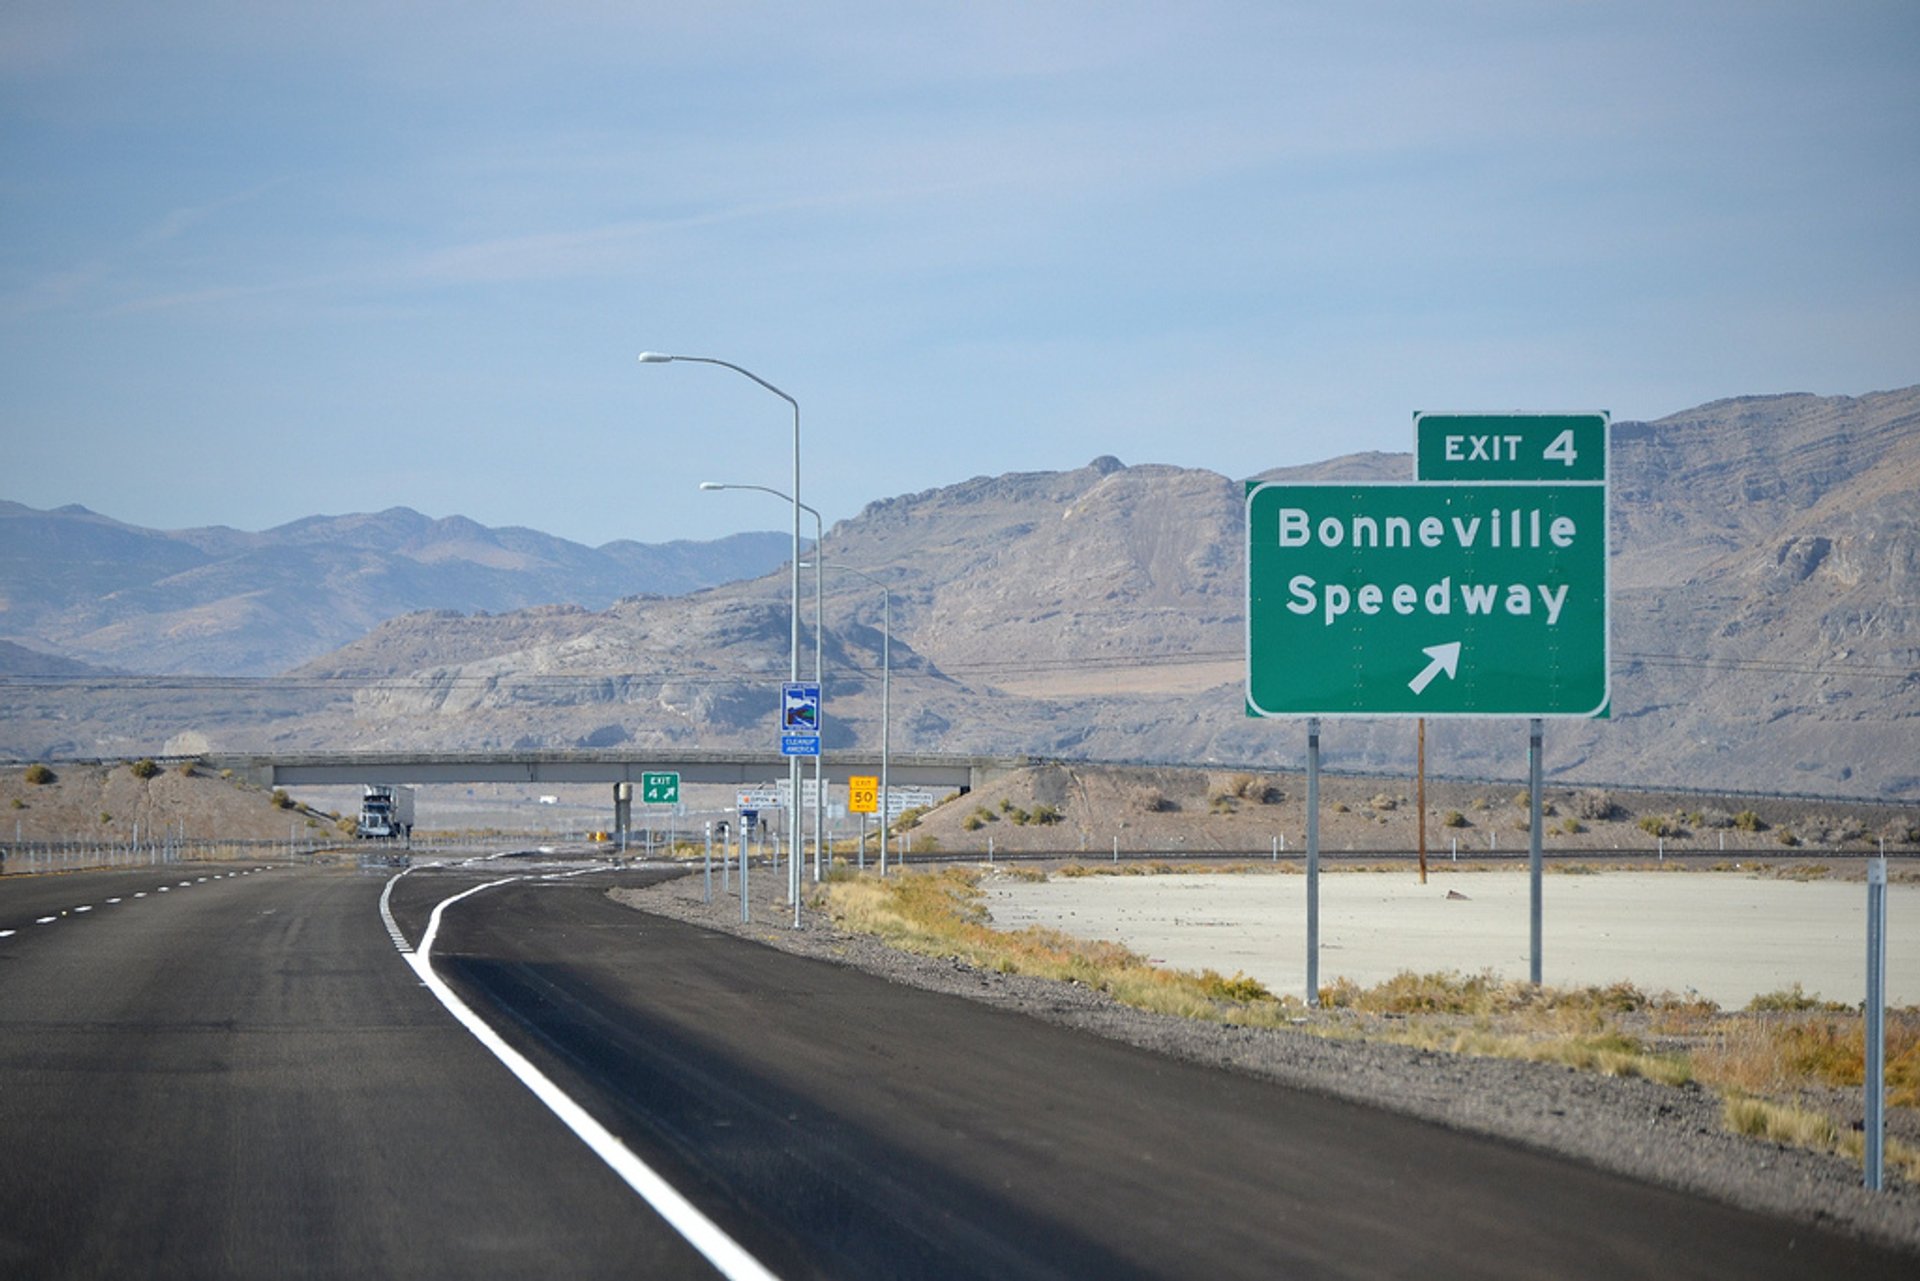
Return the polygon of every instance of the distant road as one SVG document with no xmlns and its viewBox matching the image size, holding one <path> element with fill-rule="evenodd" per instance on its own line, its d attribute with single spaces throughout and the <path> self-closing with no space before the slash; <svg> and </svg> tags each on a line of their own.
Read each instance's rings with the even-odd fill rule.
<svg viewBox="0 0 1920 1281">
<path fill-rule="evenodd" d="M 1185 1063 L 617 906 L 603 891 L 626 873 L 488 887 L 444 911 L 434 969 L 527 1057 L 774 1273 L 782 1277 L 1912 1276 L 1914 1260 L 1470 1136 Z M 399 954 L 378 913 L 382 877 L 276 868 L 243 875 L 119 873 L 0 880 L 0 999 L 0 1273 L 8 1276 L 353 1277 L 710 1276 L 714 1272 L 440 1007 Z M 392 910 L 405 946 L 417 945 L 435 904 L 515 868 L 504 860 L 461 870 L 416 870 L 394 886 Z"/>
</svg>

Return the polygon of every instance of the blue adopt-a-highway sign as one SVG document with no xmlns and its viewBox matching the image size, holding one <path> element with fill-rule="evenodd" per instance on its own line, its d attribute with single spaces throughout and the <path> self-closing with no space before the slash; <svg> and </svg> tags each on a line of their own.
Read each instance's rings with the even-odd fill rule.
<svg viewBox="0 0 1920 1281">
<path fill-rule="evenodd" d="M 781 713 L 781 755 L 786 756 L 818 756 L 820 752 L 820 685 L 816 682 L 785 682 L 783 686 Z"/>
</svg>

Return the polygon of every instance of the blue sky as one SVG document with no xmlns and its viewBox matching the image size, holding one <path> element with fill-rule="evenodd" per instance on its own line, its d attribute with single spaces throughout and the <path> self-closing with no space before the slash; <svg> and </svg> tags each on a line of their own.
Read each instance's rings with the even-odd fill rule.
<svg viewBox="0 0 1920 1281">
<path fill-rule="evenodd" d="M 752 368 L 802 404 L 803 496 L 835 521 L 872 500 L 998 472 L 1074 468 L 1101 454 L 1244 474 L 1361 449 L 1407 449 L 1415 409 L 1611 410 L 1617 418 L 1654 418 L 1723 396 L 1790 391 L 1853 394 L 1920 382 L 1920 6 L 1892 3 L 1165 3 L 881 4 L 107 3 L 14 0 L 0 11 L 0 496 L 43 507 L 75 501 L 140 525 L 263 528 L 302 516 L 405 506 L 603 543 L 784 527 L 774 499 L 696 491 L 702 479 L 787 487 L 791 421 L 786 405 L 722 368 L 637 364 L 641 349 L 713 356 Z"/>
</svg>

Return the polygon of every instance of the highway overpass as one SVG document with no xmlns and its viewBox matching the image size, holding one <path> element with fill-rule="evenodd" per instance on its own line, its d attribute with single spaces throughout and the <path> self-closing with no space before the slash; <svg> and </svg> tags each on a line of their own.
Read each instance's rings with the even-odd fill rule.
<svg viewBox="0 0 1920 1281">
<path fill-rule="evenodd" d="M 402 751 L 331 753 L 218 754 L 199 758 L 208 768 L 226 771 L 267 788 L 366 783 L 439 784 L 507 783 L 558 784 L 640 782 L 643 772 L 679 772 L 683 784 L 750 785 L 787 777 L 787 758 L 768 752 L 691 751 L 660 748 L 647 750 L 544 750 L 477 752 L 434 752 Z M 992 776 L 1030 764 L 1028 758 L 893 754 L 888 761 L 889 785 L 973 789 Z M 829 752 L 822 761 L 822 777 L 831 784 L 844 784 L 851 775 L 879 775 L 881 762 L 877 752 Z M 812 778 L 811 761 L 802 761 L 805 777 Z"/>
</svg>

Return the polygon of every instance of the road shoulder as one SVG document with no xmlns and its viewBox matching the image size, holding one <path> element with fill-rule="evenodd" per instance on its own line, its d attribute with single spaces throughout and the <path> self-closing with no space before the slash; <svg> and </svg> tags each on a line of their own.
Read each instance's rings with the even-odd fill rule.
<svg viewBox="0 0 1920 1281">
<path fill-rule="evenodd" d="M 1858 1169 L 1831 1157 L 1736 1136 L 1723 1130 L 1719 1098 L 1696 1086 L 1670 1087 L 1639 1079 L 1605 1077 L 1555 1065 L 1471 1057 L 1280 1030 L 1202 1023 L 1134 1010 L 1085 985 L 986 971 L 958 960 L 902 953 L 871 938 L 838 932 L 819 913 L 806 912 L 800 929 L 791 926 L 791 906 L 776 901 L 785 879 L 755 871 L 750 922 L 742 923 L 736 885 L 724 888 L 716 871 L 710 903 L 700 872 L 658 885 L 611 892 L 627 906 L 741 936 L 784 951 L 834 961 L 893 981 L 978 1001 L 1178 1058 L 1378 1107 L 1582 1161 L 1602 1169 L 1751 1210 L 1845 1231 L 1920 1254 L 1920 1190 L 1903 1184 L 1877 1194 L 1863 1190 Z"/>
</svg>

